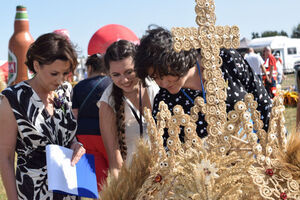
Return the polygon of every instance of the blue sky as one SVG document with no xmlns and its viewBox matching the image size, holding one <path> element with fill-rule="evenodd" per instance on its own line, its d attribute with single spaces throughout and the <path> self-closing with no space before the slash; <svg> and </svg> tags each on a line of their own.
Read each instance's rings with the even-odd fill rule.
<svg viewBox="0 0 300 200">
<path fill-rule="evenodd" d="M 175 26 L 186 27 L 197 26 L 195 22 L 195 14 L 194 10 L 195 4 L 195 0 L 86 0 L 84 1 L 74 0 L 1 0 L 0 13 L 0 23 L 1 27 L 0 36 L 0 60 L 7 60 L 7 51 L 9 38 L 13 33 L 13 28 L 16 6 L 23 5 L 27 7 L 30 23 L 30 32 L 35 40 L 41 34 L 64 28 L 69 30 L 72 42 L 77 45 L 79 51 L 79 55 L 86 56 L 88 43 L 93 34 L 101 27 L 108 24 L 121 24 L 131 29 L 139 38 L 143 35 L 149 24 L 155 24 L 160 25 L 169 29 Z M 240 29 L 241 37 L 251 38 L 251 32 L 262 32 L 268 30 L 286 31 L 290 36 L 294 27 L 300 23 L 300 0 L 215 0 L 217 20 L 216 25 L 238 25 Z"/>
</svg>

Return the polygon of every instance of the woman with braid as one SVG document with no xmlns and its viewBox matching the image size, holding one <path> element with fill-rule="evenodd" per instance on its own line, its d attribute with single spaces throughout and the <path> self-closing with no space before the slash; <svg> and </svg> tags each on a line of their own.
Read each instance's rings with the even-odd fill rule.
<svg viewBox="0 0 300 200">
<path fill-rule="evenodd" d="M 154 96 L 158 93 L 159 88 L 154 81 L 146 79 L 146 84 L 142 85 L 140 80 L 136 76 L 134 69 L 134 59 L 136 51 L 136 46 L 131 42 L 124 40 L 120 40 L 110 45 L 106 51 L 104 59 L 107 72 L 112 79 L 113 83 L 108 86 L 98 103 L 99 109 L 100 128 L 105 148 L 107 152 L 109 163 L 109 168 L 112 174 L 117 177 L 120 169 L 124 161 L 127 165 L 131 162 L 132 156 L 136 149 L 136 145 L 139 138 L 142 138 L 148 141 L 148 136 L 146 132 L 146 124 L 141 112 L 145 106 L 146 107 L 151 109 L 153 105 Z"/>
</svg>

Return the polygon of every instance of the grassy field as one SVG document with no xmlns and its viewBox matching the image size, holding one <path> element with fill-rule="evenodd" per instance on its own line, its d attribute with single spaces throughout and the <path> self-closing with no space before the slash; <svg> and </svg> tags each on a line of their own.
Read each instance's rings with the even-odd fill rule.
<svg viewBox="0 0 300 200">
<path fill-rule="evenodd" d="M 6 200 L 7 199 L 5 193 L 4 187 L 2 182 L 0 178 L 0 200 Z"/>
<path fill-rule="evenodd" d="M 286 125 L 288 132 L 292 132 L 295 131 L 296 117 L 296 107 L 286 107 L 285 116 L 286 121 Z M 285 89 L 293 88 L 293 87 L 295 84 L 295 78 L 294 74 L 289 74 L 291 75 L 287 75 L 285 80 L 283 81 L 282 88 Z M 5 192 L 1 179 L 0 180 L 0 200 L 5 200 L 7 199 L 5 193 Z"/>
<path fill-rule="evenodd" d="M 285 114 L 285 118 L 286 122 L 285 124 L 289 133 L 297 131 L 296 130 L 296 112 L 297 108 L 295 107 L 288 107 L 286 106 Z M 285 80 L 283 80 L 282 89 L 290 89 L 294 88 L 296 82 L 295 81 L 295 75 L 293 74 L 289 74 L 288 76 L 287 74 Z"/>
</svg>

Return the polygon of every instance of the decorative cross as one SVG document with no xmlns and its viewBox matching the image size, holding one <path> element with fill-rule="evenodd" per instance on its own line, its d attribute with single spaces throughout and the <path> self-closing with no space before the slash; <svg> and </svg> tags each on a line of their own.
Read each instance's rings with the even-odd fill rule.
<svg viewBox="0 0 300 200">
<path fill-rule="evenodd" d="M 299 171 L 298 160 L 285 161 L 298 151 L 285 150 L 286 143 L 285 139 L 283 93 L 273 99 L 269 130 L 267 134 L 263 129 L 263 123 L 260 119 L 260 112 L 256 110 L 258 105 L 251 93 L 246 94 L 243 101 L 239 101 L 234 105 L 234 109 L 226 113 L 226 88 L 221 69 L 222 60 L 219 55 L 220 47 L 231 48 L 237 48 L 239 44 L 238 28 L 236 26 L 230 27 L 213 26 L 215 22 L 214 5 L 213 0 L 196 0 L 197 23 L 199 28 L 173 28 L 174 42 L 175 51 L 186 50 L 193 48 L 201 48 L 201 64 L 204 69 L 205 87 L 207 94 L 207 104 L 201 96 L 195 99 L 189 115 L 185 113 L 181 105 L 174 106 L 172 114 L 163 100 L 159 104 L 159 111 L 156 116 L 158 121 L 154 120 L 150 109 L 144 107 L 144 115 L 147 122 L 147 131 L 150 141 L 151 148 L 143 143 L 140 144 L 131 164 L 125 173 L 120 173 L 117 182 L 112 182 L 111 187 L 104 190 L 108 199 L 114 189 L 122 187 L 129 177 L 138 174 L 144 182 L 128 189 L 129 195 L 124 191 L 122 195 L 132 196 L 132 191 L 136 190 L 136 199 L 217 199 L 221 197 L 225 199 L 299 199 L 300 195 L 299 184 L 299 174 L 295 173 Z M 205 114 L 205 119 L 208 124 L 207 130 L 209 134 L 203 141 L 198 137 L 196 130 L 199 110 Z M 167 142 L 168 151 L 166 153 L 162 136 L 167 128 L 169 136 Z M 183 127 L 185 134 L 185 140 L 183 144 L 178 137 Z M 298 142 L 297 138 L 292 144 L 293 147 Z M 147 170 L 141 173 L 141 167 Z M 283 156 L 278 161 L 278 155 Z M 253 134 L 253 127 L 257 132 Z M 147 155 L 149 150 L 151 156 Z"/>
<path fill-rule="evenodd" d="M 228 27 L 230 26 L 215 26 L 216 16 L 214 12 L 215 8 L 214 0 L 195 0 L 197 4 L 195 7 L 195 11 L 197 15 L 196 22 L 199 26 L 198 28 L 186 28 L 178 27 L 172 28 L 173 37 L 175 42 L 174 43 L 174 48 L 178 53 L 181 49 L 187 51 L 193 48 L 197 49 L 200 48 L 207 52 L 211 48 L 210 55 L 217 53 L 213 51 L 216 48 L 238 48 L 239 44 L 239 28 L 236 26 Z M 207 55 L 206 59 L 210 58 L 212 57 Z"/>
<path fill-rule="evenodd" d="M 222 76 L 222 72 L 220 68 L 222 61 L 221 57 L 219 56 L 220 48 L 237 48 L 239 45 L 239 28 L 236 26 L 228 27 L 230 26 L 215 26 L 216 17 L 215 12 L 215 5 L 213 0 L 196 0 L 195 12 L 197 13 L 196 22 L 199 26 L 198 28 L 172 28 L 172 31 L 174 43 L 174 49 L 178 52 L 182 50 L 188 51 L 192 48 L 201 49 L 201 64 L 204 69 L 203 74 L 204 82 L 204 87 L 207 94 L 206 99 L 207 103 L 204 103 L 203 99 L 198 100 L 198 104 L 196 101 L 194 107 L 198 106 L 202 112 L 206 115 L 205 118 L 208 124 L 207 130 L 209 137 L 214 137 L 209 140 L 214 147 L 219 141 L 217 139 L 217 134 L 222 134 L 224 126 L 227 120 L 226 106 L 225 101 L 227 97 L 226 84 Z M 191 115 L 196 121 L 198 118 L 197 108 L 191 109 Z"/>
<path fill-rule="evenodd" d="M 147 199 L 150 194 L 153 199 L 180 199 L 184 197 L 192 199 L 212 199 L 229 194 L 228 198 L 238 199 L 239 194 L 259 199 L 271 197 L 275 199 L 283 196 L 297 199 L 300 195 L 298 183 L 292 179 L 292 175 L 275 158 L 278 151 L 285 152 L 284 114 L 283 96 L 275 96 L 270 119 L 270 125 L 268 133 L 264 131 L 259 111 L 257 111 L 258 104 L 251 93 L 246 94 L 243 101 L 236 102 L 232 111 L 226 112 L 227 88 L 221 70 L 222 60 L 219 54 L 221 48 L 237 48 L 239 44 L 239 29 L 235 26 L 214 26 L 216 18 L 214 12 L 215 8 L 213 0 L 196 0 L 196 8 L 198 28 L 172 28 L 175 51 L 187 50 L 201 48 L 201 65 L 204 69 L 203 76 L 205 80 L 206 102 L 199 95 L 195 100 L 189 116 L 180 105 L 174 106 L 172 114 L 164 102 L 160 102 L 156 123 L 153 118 L 151 110 L 146 108 L 144 114 L 147 124 L 148 133 L 151 144 L 152 158 L 155 164 L 150 170 L 150 175 L 144 183 L 137 199 Z M 205 114 L 205 120 L 208 124 L 207 128 L 208 138 L 200 139 L 196 131 L 199 111 Z M 166 143 L 168 150 L 166 154 L 162 138 L 166 128 L 169 136 Z M 249 193 L 251 187 L 241 188 L 247 181 L 250 185 L 252 180 L 253 187 L 259 187 Z M 184 144 L 179 140 L 180 129 L 184 129 L 185 139 Z M 209 168 L 218 172 L 220 176 L 211 176 L 212 174 L 207 173 Z M 276 169 L 276 176 L 270 173 L 266 174 L 265 169 Z M 230 189 L 222 190 L 224 185 L 229 185 Z M 174 198 L 175 191 L 180 191 L 178 196 Z M 291 189 L 291 183 L 295 185 L 295 189 Z M 278 177 L 285 181 L 278 182 Z M 252 133 L 254 128 L 257 133 Z M 190 184 L 192 180 L 196 181 Z"/>
</svg>

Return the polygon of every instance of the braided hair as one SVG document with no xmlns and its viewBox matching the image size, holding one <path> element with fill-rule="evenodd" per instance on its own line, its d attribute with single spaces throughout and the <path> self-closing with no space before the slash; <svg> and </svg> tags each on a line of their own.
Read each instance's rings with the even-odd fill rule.
<svg viewBox="0 0 300 200">
<path fill-rule="evenodd" d="M 125 119 L 123 94 L 123 90 L 113 83 L 112 94 L 111 94 L 113 98 L 115 103 L 114 108 L 116 112 L 116 123 L 118 135 L 118 140 L 119 146 L 123 160 L 125 160 L 127 155 L 127 148 L 125 138 Z M 104 58 L 105 66 L 107 71 L 109 71 L 110 67 L 110 62 L 113 61 L 119 61 L 124 59 L 130 57 L 134 58 L 136 50 L 136 46 L 132 43 L 126 40 L 120 40 L 116 42 L 115 42 L 110 45 L 106 51 Z"/>
</svg>

